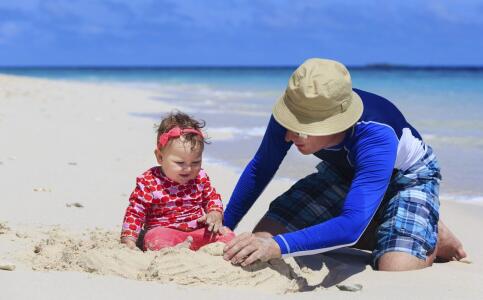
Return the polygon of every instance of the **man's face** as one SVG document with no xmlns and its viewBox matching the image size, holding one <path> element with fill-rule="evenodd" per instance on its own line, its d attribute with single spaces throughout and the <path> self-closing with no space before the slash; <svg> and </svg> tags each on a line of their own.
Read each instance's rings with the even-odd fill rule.
<svg viewBox="0 0 483 300">
<path fill-rule="evenodd" d="M 342 142 L 345 136 L 345 132 L 338 133 L 330 135 L 324 136 L 310 136 L 305 137 L 299 136 L 299 134 L 289 130 L 288 129 L 284 139 L 288 142 L 293 142 L 294 144 L 301 153 L 305 155 L 312 154 L 324 149 L 337 145 Z"/>
</svg>

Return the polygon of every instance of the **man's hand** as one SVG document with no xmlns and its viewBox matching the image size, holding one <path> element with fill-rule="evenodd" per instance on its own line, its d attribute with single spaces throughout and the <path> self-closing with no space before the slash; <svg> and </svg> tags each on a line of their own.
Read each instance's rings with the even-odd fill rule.
<svg viewBox="0 0 483 300">
<path fill-rule="evenodd" d="M 197 221 L 201 223 L 205 223 L 207 226 L 208 231 L 212 232 L 213 233 L 218 233 L 222 227 L 222 221 L 223 217 L 221 212 L 217 211 L 210 211 L 210 212 L 199 218 Z"/>
<path fill-rule="evenodd" d="M 234 264 L 241 263 L 242 266 L 247 266 L 259 260 L 265 262 L 272 259 L 281 257 L 281 250 L 277 243 L 270 237 L 260 237 L 250 233 L 242 233 L 236 237 L 225 246 L 224 251 L 224 259 L 228 261 L 229 260 Z"/>
<path fill-rule="evenodd" d="M 121 243 L 126 245 L 129 248 L 133 250 L 137 250 L 138 249 L 136 245 L 136 242 L 132 239 L 126 237 L 122 237 L 121 239 Z"/>
</svg>

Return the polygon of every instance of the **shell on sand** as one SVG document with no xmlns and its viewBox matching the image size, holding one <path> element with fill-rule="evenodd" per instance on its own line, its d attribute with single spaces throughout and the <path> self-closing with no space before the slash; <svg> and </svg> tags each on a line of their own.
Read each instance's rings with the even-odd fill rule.
<svg viewBox="0 0 483 300">
<path fill-rule="evenodd" d="M 4 234 L 8 232 L 11 229 L 5 224 L 0 222 L 0 234 Z"/>
<path fill-rule="evenodd" d="M 13 264 L 8 263 L 4 263 L 0 262 L 0 270 L 12 271 L 15 270 L 16 266 Z"/>
<path fill-rule="evenodd" d="M 363 286 L 360 284 L 339 284 L 335 286 L 342 291 L 347 291 L 354 292 L 362 290 Z"/>
</svg>

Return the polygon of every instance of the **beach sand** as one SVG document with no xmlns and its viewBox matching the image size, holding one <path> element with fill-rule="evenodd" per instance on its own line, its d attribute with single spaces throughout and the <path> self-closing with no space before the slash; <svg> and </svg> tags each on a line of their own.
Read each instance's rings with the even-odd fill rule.
<svg viewBox="0 0 483 300">
<path fill-rule="evenodd" d="M 439 263 L 430 268 L 418 271 L 394 273 L 376 272 L 369 265 L 369 254 L 360 250 L 348 249 L 295 259 L 275 260 L 245 268 L 232 265 L 221 258 L 222 243 L 209 245 L 197 252 L 175 248 L 145 253 L 125 248 L 118 243 L 121 222 L 136 176 L 155 164 L 153 152 L 155 137 L 153 121 L 133 115 L 175 109 L 171 104 L 155 100 L 160 95 L 130 87 L 38 79 L 0 75 L 0 299 L 132 299 L 138 297 L 154 299 L 245 299 L 286 298 L 314 299 L 329 298 L 388 299 L 483 299 L 483 239 L 478 229 L 483 227 L 483 206 L 442 200 L 442 218 L 463 242 L 469 256 L 464 262 Z M 291 180 L 274 180 L 241 223 L 235 232 L 249 231 L 263 214 L 271 200 L 290 186 Z M 222 165 L 205 163 L 204 167 L 226 203 L 239 175 L 234 170 Z M 363 286 L 358 292 L 342 291 L 343 286 L 350 287 Z M 211 142 L 216 143 L 216 133 Z"/>
</svg>

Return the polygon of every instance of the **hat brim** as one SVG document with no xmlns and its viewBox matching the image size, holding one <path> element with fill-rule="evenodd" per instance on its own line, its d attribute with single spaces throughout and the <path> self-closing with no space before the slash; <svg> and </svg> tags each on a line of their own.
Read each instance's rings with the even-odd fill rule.
<svg viewBox="0 0 483 300">
<path fill-rule="evenodd" d="M 335 134 L 344 131 L 354 125 L 358 121 L 362 114 L 363 110 L 363 104 L 359 95 L 352 91 L 352 102 L 344 112 L 330 117 L 320 121 L 307 118 L 295 115 L 287 106 L 285 102 L 285 94 L 282 95 L 274 106 L 272 113 L 276 121 L 281 125 L 287 129 L 299 133 L 315 136 L 321 136 Z"/>
</svg>

